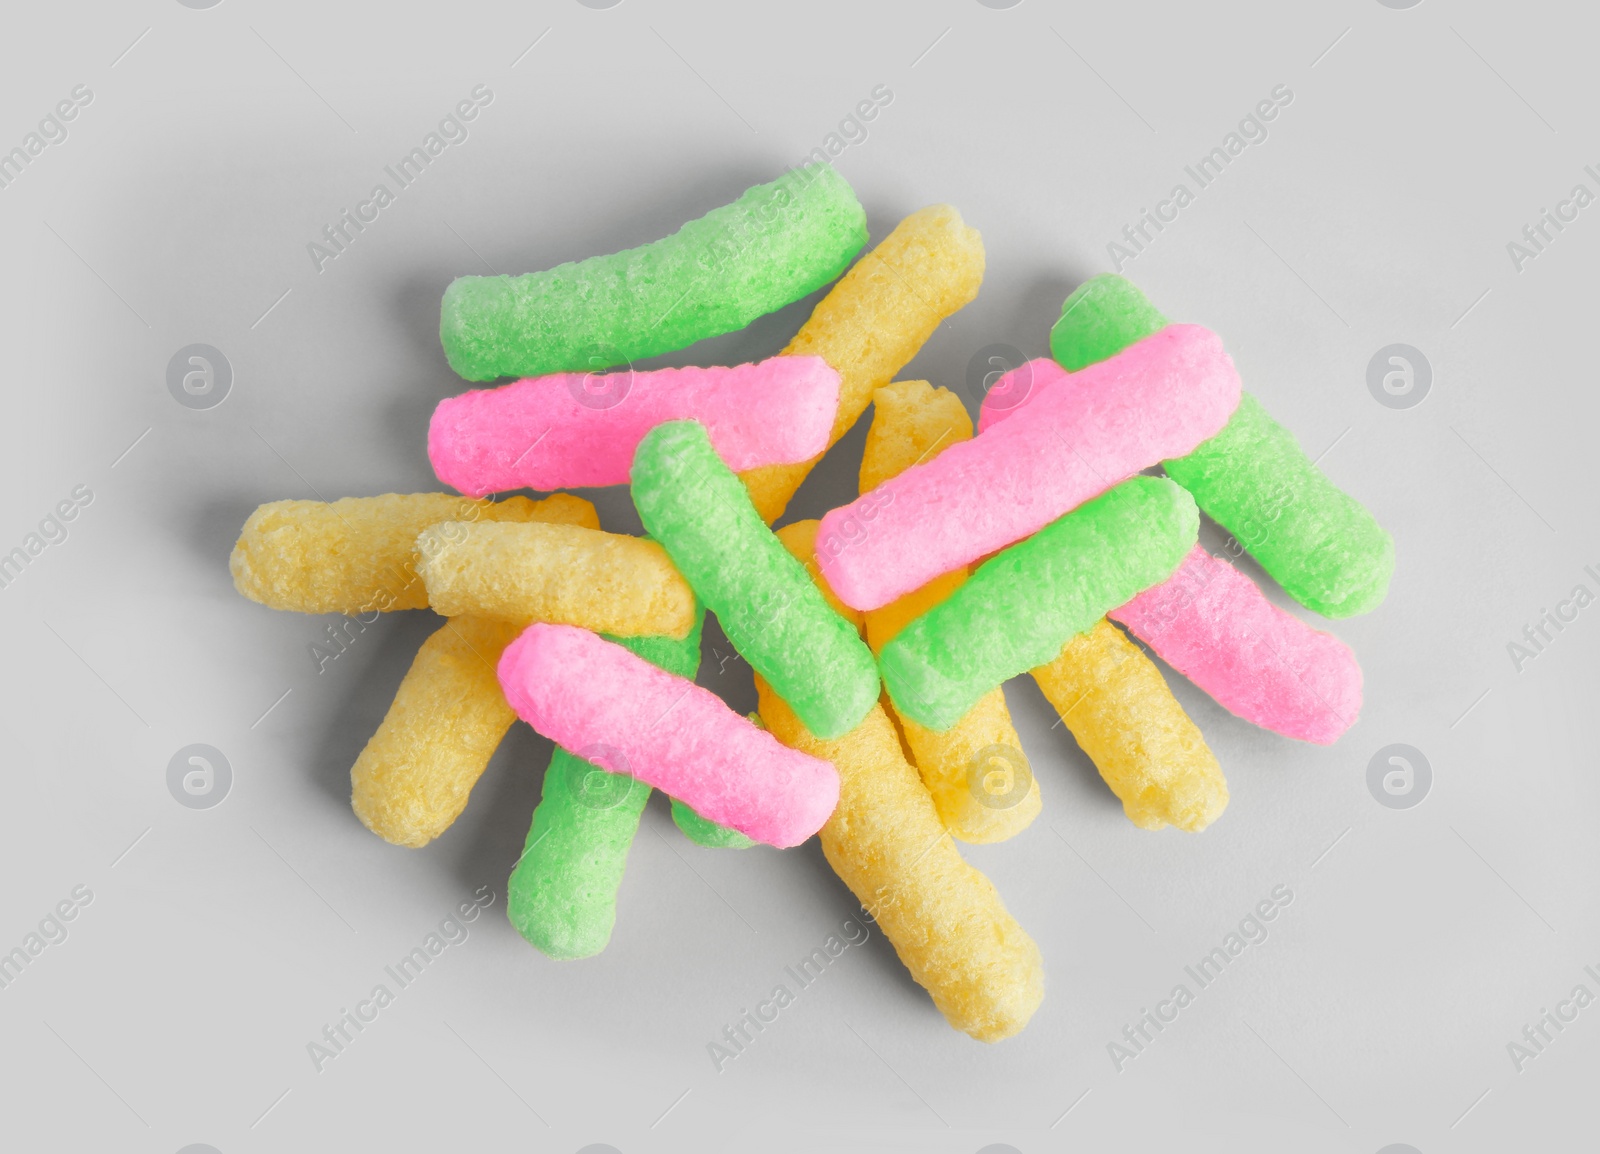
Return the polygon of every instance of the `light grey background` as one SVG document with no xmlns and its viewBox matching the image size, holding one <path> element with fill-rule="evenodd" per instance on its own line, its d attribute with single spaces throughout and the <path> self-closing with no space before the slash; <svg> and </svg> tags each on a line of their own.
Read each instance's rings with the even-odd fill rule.
<svg viewBox="0 0 1600 1154">
<path fill-rule="evenodd" d="M 1600 563 L 1593 474 L 1596 206 L 1518 273 L 1505 246 L 1600 163 L 1587 5 L 1466 2 L 1117 6 L 815 3 L 779 11 L 730 3 L 376 5 L 137 2 L 8 9 L 0 145 L 9 149 L 79 83 L 94 100 L 0 197 L 0 315 L 8 390 L 0 547 L 9 550 L 79 484 L 94 500 L 0 598 L 4 772 L 0 949 L 10 949 L 79 884 L 94 900 L 0 998 L 0 1106 L 8 1148 L 226 1151 L 385 1149 L 975 1151 L 982 1147 L 1303 1151 L 1574 1149 L 1590 1132 L 1600 1006 L 1589 1008 L 1518 1074 L 1506 1045 L 1600 966 L 1596 687 L 1600 608 L 1590 608 L 1519 674 L 1505 646 Z M 905 372 L 958 388 L 974 350 L 998 340 L 1039 356 L 1063 295 L 1109 263 L 1106 246 L 1279 83 L 1295 98 L 1254 145 L 1126 270 L 1167 313 L 1223 333 L 1249 387 L 1396 536 L 1399 569 L 1381 610 L 1335 626 L 1366 669 L 1362 719 L 1333 749 L 1305 747 L 1249 727 L 1172 678 L 1229 773 L 1232 805 L 1202 836 L 1134 829 L 1030 683 L 1008 694 L 1044 793 L 1045 813 L 1014 842 L 963 851 L 992 878 L 1047 960 L 1048 997 L 1022 1036 L 988 1048 L 949 1029 L 879 936 L 849 952 L 720 1074 L 705 1046 L 856 909 L 816 849 L 704 852 L 682 840 L 656 798 L 631 857 L 612 946 L 593 961 L 554 964 L 526 946 L 503 919 L 503 884 L 524 835 L 549 745 L 519 724 L 453 830 L 422 852 L 383 845 L 350 815 L 347 770 L 432 624 L 421 612 L 383 619 L 320 675 L 308 651 L 326 622 L 263 610 L 233 592 L 225 561 L 240 523 L 259 501 L 433 488 L 423 437 L 431 406 L 460 387 L 437 348 L 437 298 L 453 274 L 529 270 L 650 240 L 798 161 L 881 83 L 895 98 L 837 163 L 867 205 L 874 241 L 917 206 L 951 201 L 986 238 L 987 285 Z M 479 83 L 495 95 L 470 132 L 320 274 L 305 246 Z M 1295 895 L 1270 932 L 1119 1074 L 1105 1048 L 1278 883 Z M 305 1047 L 481 885 L 496 905 L 320 1075 Z M 220 407 L 192 411 L 167 392 L 168 358 L 195 341 L 223 350 L 236 379 Z M 1424 404 L 1395 412 L 1367 392 L 1368 358 L 1395 341 L 1422 349 L 1435 374 Z M 235 779 L 220 807 L 191 810 L 167 792 L 168 758 L 197 741 L 224 751 Z M 1365 785 L 1371 755 L 1397 741 L 1424 751 L 1435 779 L 1420 807 L 1385 809 Z M 807 315 L 807 301 L 675 362 L 732 361 L 774 353 Z M 812 517 L 851 493 L 864 421 L 791 510 Z M 748 668 L 708 653 L 706 683 L 748 704 Z M 608 528 L 637 528 L 623 493 L 598 497 Z"/>
</svg>

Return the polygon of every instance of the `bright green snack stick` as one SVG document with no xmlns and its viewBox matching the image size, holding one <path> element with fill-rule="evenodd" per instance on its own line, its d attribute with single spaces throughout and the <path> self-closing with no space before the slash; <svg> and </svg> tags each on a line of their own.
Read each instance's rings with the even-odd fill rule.
<svg viewBox="0 0 1600 1154">
<path fill-rule="evenodd" d="M 1248 392 L 1225 427 L 1187 456 L 1164 462 L 1167 475 L 1192 493 L 1201 509 L 1230 531 L 1235 538 L 1290 595 L 1307 607 L 1332 619 L 1370 612 L 1384 599 L 1394 568 L 1394 541 L 1361 503 L 1341 490 L 1307 457 L 1292 434 L 1273 419 Z M 1108 273 L 1088 281 L 1069 296 L 1051 333 L 1052 357 L 1072 372 L 1112 355 L 1168 323 L 1134 284 Z"/>
<path fill-rule="evenodd" d="M 631 472 L 633 501 L 647 532 L 659 541 L 696 594 L 717 617 L 729 641 L 790 707 L 812 734 L 826 741 L 853 730 L 878 701 L 879 683 L 873 655 L 854 628 L 829 606 L 803 565 L 791 555 L 756 512 L 745 486 L 717 455 L 703 426 L 691 420 L 659 424 L 638 444 Z"/>
<path fill-rule="evenodd" d="M 586 750 L 593 762 L 557 746 L 552 755 L 524 850 L 508 882 L 507 916 L 525 939 L 551 958 L 572 959 L 598 955 L 609 941 L 615 922 L 617 897 L 630 848 L 651 791 L 648 785 L 626 774 L 614 750 Z M 697 606 L 696 621 L 688 636 L 681 640 L 655 636 L 611 639 L 667 671 L 693 679 L 698 669 L 704 609 Z"/>
<path fill-rule="evenodd" d="M 674 798 L 671 802 L 673 820 L 683 834 L 698 845 L 709 848 L 746 849 L 757 843 L 738 831 L 712 822 L 702 817 L 690 807 Z"/>
<path fill-rule="evenodd" d="M 1074 372 L 1106 359 L 1163 328 L 1170 323 L 1131 281 L 1114 274 L 1102 274 L 1080 285 L 1063 303 L 1061 317 L 1050 330 L 1051 355 L 1062 367 Z"/>
<path fill-rule="evenodd" d="M 790 171 L 771 183 L 752 187 L 737 200 L 688 223 L 673 235 L 643 246 L 520 276 L 472 276 L 455 279 L 446 289 L 441 306 L 440 336 L 450 367 L 467 380 L 487 381 L 506 376 L 529 377 L 564 371 L 593 371 L 684 348 L 702 339 L 733 332 L 837 279 L 868 240 L 865 213 L 849 184 L 828 164 L 814 164 Z"/>
<path fill-rule="evenodd" d="M 1361 503 L 1337 487 L 1306 455 L 1291 432 L 1276 422 L 1253 396 L 1245 392 L 1233 417 L 1220 433 L 1183 458 L 1165 462 L 1167 475 L 1192 492 L 1203 509 L 1232 533 L 1235 538 L 1290 595 L 1310 609 L 1332 619 L 1370 612 L 1384 600 L 1395 564 L 1394 541 Z"/>
<path fill-rule="evenodd" d="M 879 652 L 884 681 L 896 709 L 925 727 L 943 732 L 959 721 L 982 696 L 1011 677 L 1054 660 L 1068 639 L 1093 627 L 1104 614 L 1173 574 L 1197 539 L 1198 513 L 1192 496 L 1166 479 L 1138 476 L 1121 483 L 983 563 L 949 598 L 912 622 Z"/>
</svg>

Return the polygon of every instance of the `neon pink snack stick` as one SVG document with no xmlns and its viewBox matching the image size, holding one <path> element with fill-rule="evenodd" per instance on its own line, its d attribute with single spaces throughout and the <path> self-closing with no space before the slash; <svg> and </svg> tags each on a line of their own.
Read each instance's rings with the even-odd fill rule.
<svg viewBox="0 0 1600 1154">
<path fill-rule="evenodd" d="M 625 772 L 687 804 L 703 818 L 736 829 L 755 840 L 782 848 L 800 844 L 822 827 L 839 799 L 839 778 L 831 763 L 790 749 L 693 682 L 660 669 L 617 644 L 577 627 L 539 623 L 530 626 L 505 651 L 497 668 L 501 687 L 517 714 L 557 744 L 591 761 L 598 750 L 613 771 Z"/>
<path fill-rule="evenodd" d="M 1331 744 L 1356 720 L 1362 704 L 1362 672 L 1351 650 L 1335 636 L 1316 630 L 1271 603 L 1248 577 L 1197 544 L 1173 576 L 1108 614 L 1150 646 L 1159 656 L 1236 715 L 1285 736 L 1319 744 Z"/>
<path fill-rule="evenodd" d="M 985 395 L 980 405 L 977 429 L 981 433 L 1013 414 L 1048 388 L 1071 375 L 1067 370 L 1049 357 L 1041 357 L 1024 363 L 1000 376 Z"/>
<path fill-rule="evenodd" d="M 1344 643 L 1274 606 L 1249 577 L 1196 545 L 1174 576 L 1107 615 L 1124 623 L 1170 665 L 1188 677 L 1236 715 L 1282 735 L 1322 744 L 1332 743 L 1355 720 L 1362 702 L 1362 674 L 1353 654 Z M 1039 357 L 1001 376 L 986 394 L 978 415 L 980 432 L 993 427 L 1068 378 L 1076 378 L 1051 359 Z"/>
<path fill-rule="evenodd" d="M 874 610 L 937 577 L 1029 535 L 1117 483 L 1169 457 L 1185 455 L 1222 428 L 1241 398 L 1239 377 L 1219 338 L 1199 325 L 1170 325 L 1110 358 L 1073 374 L 1073 388 L 1048 388 L 1013 416 L 979 437 L 953 445 L 927 463 L 914 466 L 823 518 L 816 537 L 818 562 L 833 591 L 853 609 Z"/>
<path fill-rule="evenodd" d="M 730 367 L 682 368 L 640 372 L 625 370 L 604 374 L 564 373 L 521 380 L 496 389 L 476 390 L 440 402 L 431 420 L 428 441 L 429 458 L 440 481 L 473 496 L 522 488 L 546 491 L 562 488 L 624 484 L 639 440 L 653 427 L 667 421 L 690 418 L 704 424 L 719 455 L 734 471 L 807 460 L 826 450 L 838 404 L 839 374 L 819 356 L 777 356 L 761 362 Z"/>
</svg>

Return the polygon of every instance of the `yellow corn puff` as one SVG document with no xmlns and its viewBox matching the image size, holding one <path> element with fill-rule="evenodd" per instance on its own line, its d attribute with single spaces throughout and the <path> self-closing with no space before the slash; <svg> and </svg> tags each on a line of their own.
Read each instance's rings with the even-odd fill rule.
<svg viewBox="0 0 1600 1154">
<path fill-rule="evenodd" d="M 841 377 L 839 407 L 829 444 L 835 443 L 859 418 L 877 388 L 888 383 L 917 353 L 939 324 L 975 297 L 983 276 L 985 258 L 980 233 L 964 224 L 958 212 L 949 205 L 933 205 L 906 217 L 879 245 L 856 263 L 823 299 L 783 353 L 821 356 Z M 798 464 L 763 467 L 741 473 L 757 510 L 769 524 L 777 519 L 820 456 Z"/>
<path fill-rule="evenodd" d="M 695 596 L 660 545 L 650 540 L 568 524 L 519 523 L 443 522 L 423 531 L 416 542 L 422 557 L 418 567 L 431 605 L 440 614 L 492 617 L 524 624 L 535 621 L 570 625 L 622 637 L 664 635 L 681 640 L 695 623 Z"/>
<path fill-rule="evenodd" d="M 879 925 L 916 981 L 926 988 L 951 1025 L 980 1040 L 992 1043 L 1015 1034 L 1026 1025 L 1043 998 L 1043 964 L 1037 945 L 1008 912 L 990 880 L 963 861 L 912 766 L 904 758 L 894 727 L 881 706 L 876 706 L 856 729 L 836 740 L 822 741 L 810 734 L 781 699 L 758 677 L 759 712 L 771 732 L 786 745 L 832 762 L 842 779 L 839 804 L 819 835 L 828 862 Z"/>
<path fill-rule="evenodd" d="M 400 686 L 388 713 L 357 759 L 351 771 L 353 811 L 368 828 L 393 844 L 421 847 L 447 829 L 465 807 L 468 796 L 516 716 L 501 692 L 496 671 L 502 651 L 520 633 L 520 626 L 510 622 L 460 616 L 448 622 L 425 641 Z"/>
<path fill-rule="evenodd" d="M 1071 639 L 1052 663 L 1032 669 L 1032 676 L 1125 809 L 1128 818 L 1140 828 L 1159 829 L 1169 824 L 1188 831 L 1200 831 L 1222 813 L 1229 796 L 1221 768 L 1197 727 L 1172 694 L 1156 665 L 1114 625 L 1102 618 L 1094 628 Z"/>
<path fill-rule="evenodd" d="M 866 493 L 912 466 L 932 459 L 948 445 L 973 438 L 975 427 L 963 401 L 954 393 L 921 380 L 904 380 L 876 389 L 872 394 L 875 414 L 866 439 L 859 476 L 859 492 Z"/>
<path fill-rule="evenodd" d="M 910 753 L 943 823 L 960 840 L 980 844 L 1005 840 L 1028 826 L 1042 809 L 1040 793 L 1010 716 L 1002 689 L 996 687 L 948 731 L 934 731 L 896 713 L 891 702 L 885 706 L 898 723 Z M 973 437 L 973 424 L 961 399 L 947 389 L 935 389 L 925 381 L 901 381 L 874 391 L 875 412 L 865 445 L 860 473 L 860 491 L 867 492 L 913 465 L 931 459 L 948 446 Z M 875 654 L 909 622 L 944 600 L 967 579 L 965 569 L 946 573 L 883 607 L 863 614 L 867 640 Z"/>
<path fill-rule="evenodd" d="M 955 836 L 968 843 L 981 844 L 1003 841 L 1027 827 L 1042 810 L 1040 790 L 1023 751 L 1002 690 L 998 687 L 981 698 L 951 729 L 942 732 L 930 730 L 903 716 L 896 715 L 913 760 L 944 824 Z"/>
<path fill-rule="evenodd" d="M 271 608 L 318 614 L 339 612 L 349 615 L 427 607 L 427 593 L 417 574 L 416 538 L 423 529 L 440 521 L 543 521 L 600 527 L 594 506 L 585 499 L 561 493 L 539 501 L 517 496 L 498 502 L 473 500 L 444 492 L 340 499 L 332 502 L 289 500 L 263 504 L 247 519 L 229 561 L 236 588 L 245 596 Z"/>
</svg>

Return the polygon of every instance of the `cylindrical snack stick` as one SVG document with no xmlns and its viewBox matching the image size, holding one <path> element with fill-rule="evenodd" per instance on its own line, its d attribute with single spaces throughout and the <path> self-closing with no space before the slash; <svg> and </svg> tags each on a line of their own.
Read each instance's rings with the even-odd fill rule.
<svg viewBox="0 0 1600 1154">
<path fill-rule="evenodd" d="M 1353 723 L 1361 706 L 1362 672 L 1347 645 L 1273 606 L 1249 578 L 1197 547 L 1168 581 L 1143 593 L 1110 616 L 1126 624 L 1159 655 L 1237 715 L 1287 736 L 1319 743 L 1331 743 Z M 1180 484 L 1193 462 L 1227 465 L 1213 487 L 1191 487 L 1202 506 L 1208 496 L 1271 521 L 1288 508 L 1268 510 L 1256 500 L 1268 489 L 1262 476 L 1288 477 L 1307 498 L 1285 523 L 1276 545 L 1302 591 L 1288 590 L 1309 606 L 1305 589 L 1321 589 L 1320 598 L 1339 581 L 1381 591 L 1392 563 L 1392 542 L 1364 509 L 1332 486 L 1247 393 L 1224 430 L 1183 460 L 1165 462 Z M 1117 353 L 1120 343 L 1135 340 L 1166 321 L 1131 283 L 1109 274 L 1089 281 L 1069 297 L 1052 335 L 1053 351 L 1071 368 Z M 989 396 L 1002 396 L 1001 406 L 982 415 L 991 425 L 1036 399 L 1042 391 L 1073 388 L 1075 375 L 1042 368 L 1036 360 L 997 381 Z M 1321 556 L 1310 537 L 1331 522 L 1345 524 L 1350 540 L 1366 541 L 1365 560 Z M 1289 440 L 1283 452 L 1252 452 L 1245 443 L 1274 441 L 1262 421 Z"/>
<path fill-rule="evenodd" d="M 464 808 L 470 793 L 516 716 L 498 687 L 496 667 L 504 649 L 517 635 L 518 626 L 502 621 L 466 617 L 450 620 L 424 642 L 382 722 L 351 769 L 352 809 L 367 827 L 394 845 L 423 846 L 448 828 Z"/>
<path fill-rule="evenodd" d="M 572 625 L 620 636 L 662 635 L 682 639 L 692 627 L 696 610 L 693 593 L 659 543 L 572 525 L 445 522 L 425 530 L 417 540 L 424 559 L 419 567 L 433 608 L 444 616 L 469 615 L 493 617 L 526 624 L 534 620 Z"/>
<path fill-rule="evenodd" d="M 837 741 L 818 740 L 762 679 L 756 678 L 760 713 L 773 733 L 793 748 L 831 761 L 840 773 L 840 804 L 821 831 L 821 843 L 828 862 L 878 924 L 913 977 L 929 994 L 951 1025 L 980 1040 L 993 1043 L 1017 1033 L 1026 1025 L 1043 998 L 1043 963 L 1037 945 L 1008 912 L 990 880 L 960 857 L 915 769 L 905 760 L 894 726 L 882 708 L 876 705 L 858 727 Z"/>
<path fill-rule="evenodd" d="M 717 456 L 703 427 L 689 420 L 658 425 L 640 444 L 633 468 L 632 497 L 647 532 L 662 544 L 691 587 L 717 618 L 729 641 L 756 671 L 773 683 L 814 731 L 832 737 L 851 730 L 878 699 L 879 685 L 876 663 L 856 631 L 832 611 L 802 566 L 774 536 L 756 512 L 743 485 Z"/>
<path fill-rule="evenodd" d="M 1169 824 L 1188 831 L 1199 831 L 1219 817 L 1229 798 L 1222 770 L 1199 730 L 1174 697 L 1157 666 L 1115 626 L 1102 618 L 1093 628 L 1070 639 L 1053 661 L 1032 670 L 1033 678 L 1137 827 L 1157 830 Z"/>
<path fill-rule="evenodd" d="M 569 373 L 522 380 L 496 389 L 477 390 L 442 400 L 431 418 L 428 439 L 429 458 L 440 480 L 469 495 L 526 488 L 540 490 L 625 484 L 637 444 L 650 429 L 666 420 L 695 419 L 704 424 L 719 454 L 734 470 L 809 459 L 826 449 L 838 402 L 839 376 L 820 356 L 777 356 L 761 362 L 730 367 L 670 368 L 645 372 L 628 369 L 606 374 Z"/>
<path fill-rule="evenodd" d="M 1070 379 L 1072 375 L 1054 360 L 1048 357 L 1040 357 L 1028 361 L 1001 375 L 987 391 L 981 403 L 977 427 L 981 435 L 1001 421 L 1006 419 L 1045 390 Z"/>
<path fill-rule="evenodd" d="M 507 883 L 507 915 L 522 937 L 546 956 L 563 961 L 591 957 L 605 950 L 615 925 L 617 900 L 631 847 L 652 788 L 626 773 L 613 771 L 603 751 L 591 751 L 592 762 L 557 745 L 552 752 L 524 849 Z"/>
<path fill-rule="evenodd" d="M 686 803 L 702 816 L 780 848 L 799 844 L 818 830 L 838 800 L 838 778 L 826 762 L 795 753 L 727 707 L 720 698 L 683 677 L 674 676 L 593 633 L 569 626 L 535 623 L 507 648 L 499 667 L 501 687 L 516 713 L 555 742 L 576 751 L 606 743 L 616 750 L 616 767 Z"/>
<path fill-rule="evenodd" d="M 525 939 L 548 956 L 567 959 L 599 954 L 608 943 L 615 923 L 617 898 L 630 848 L 651 790 L 649 786 L 623 771 L 619 752 L 603 741 L 575 753 L 557 745 L 553 751 L 523 851 L 508 881 L 507 915 Z M 615 639 L 621 647 L 673 674 L 692 679 L 700 662 L 702 609 L 689 635 L 681 640 L 653 637 Z"/>
<path fill-rule="evenodd" d="M 1227 788 L 1218 762 L 1197 727 L 1171 692 L 1159 668 L 1115 627 L 1104 620 L 1067 641 L 1056 659 L 1031 671 L 1036 682 L 1132 820 L 1140 828 L 1158 829 L 1168 825 L 1195 832 L 1215 820 L 1227 803 Z M 1071 375 L 1051 358 L 1038 358 L 1006 373 L 986 392 L 979 415 L 979 431 L 988 429 L 1047 388 L 1063 382 Z M 1119 333 L 1097 322 L 1084 324 L 1084 347 L 1098 352 L 1095 361 L 1114 354 L 1126 346 Z"/>
<path fill-rule="evenodd" d="M 1007 839 L 1028 826 L 1041 810 L 1040 792 L 1010 717 L 1003 690 L 997 686 L 947 731 L 937 732 L 901 716 L 890 706 L 942 821 L 960 840 L 982 844 Z M 860 490 L 866 491 L 972 435 L 972 422 L 961 399 L 947 389 L 934 389 L 925 381 L 901 381 L 877 390 L 860 472 Z M 864 613 L 867 640 L 875 655 L 908 622 L 944 600 L 967 579 L 965 568 L 942 576 L 886 606 Z"/>
<path fill-rule="evenodd" d="M 983 278 L 985 256 L 981 238 L 950 205 L 934 205 L 911 214 L 849 271 L 820 303 L 784 351 L 788 355 L 819 355 L 837 370 L 841 378 L 839 406 L 829 444 L 836 442 L 859 418 L 877 388 L 888 383 L 913 358 L 939 325 L 975 297 Z M 767 523 L 777 520 L 815 463 L 814 459 L 794 465 L 771 466 L 742 473 L 754 505 Z"/>
<path fill-rule="evenodd" d="M 1340 638 L 1315 629 L 1268 601 L 1251 580 L 1231 565 L 1195 546 L 1171 579 L 1138 595 L 1109 614 L 1234 714 L 1279 734 L 1318 744 L 1331 744 L 1356 721 L 1362 704 L 1362 673 L 1353 653 Z"/>
<path fill-rule="evenodd" d="M 1200 508 L 1228 530 L 1293 598 L 1324 616 L 1340 618 L 1368 612 L 1384 600 L 1394 565 L 1394 541 L 1361 503 L 1337 487 L 1303 451 L 1292 433 L 1274 420 L 1254 397 L 1246 393 L 1226 427 L 1191 453 L 1165 462 L 1167 475 L 1193 493 Z M 1068 368 L 1075 369 L 1111 355 L 1168 323 L 1137 287 L 1121 276 L 1106 273 L 1083 284 L 1063 303 L 1063 314 L 1051 331 L 1052 355 Z"/>
<path fill-rule="evenodd" d="M 859 474 L 859 491 L 868 492 L 910 468 L 929 461 L 957 442 L 971 440 L 974 426 L 962 400 L 948 389 L 934 387 L 926 380 L 901 380 L 879 388 L 872 393 L 874 415 L 865 440 Z"/>
<path fill-rule="evenodd" d="M 674 797 L 671 801 L 671 809 L 674 823 L 688 839 L 705 848 L 746 849 L 756 844 L 752 839 L 732 828 L 720 825 L 701 816 L 689 806 Z M 760 729 L 765 727 L 757 712 L 751 712 L 745 717 Z"/>
<path fill-rule="evenodd" d="M 442 521 L 488 521 L 564 523 L 599 529 L 599 520 L 591 502 L 562 492 L 540 501 L 515 496 L 499 502 L 472 500 L 446 493 L 419 493 L 324 501 L 278 501 L 259 506 L 246 521 L 230 558 L 230 568 L 239 593 L 271 608 L 316 614 L 343 613 L 348 615 L 428 607 L 426 590 L 417 573 L 417 536 L 426 528 Z"/>
<path fill-rule="evenodd" d="M 702 339 L 735 331 L 835 280 L 867 241 L 865 214 L 847 182 L 829 165 L 807 165 L 766 184 L 750 188 L 736 201 L 689 222 L 671 236 L 640 247 L 520 276 L 469 276 L 454 280 L 443 295 L 439 333 L 449 364 L 461 377 L 476 381 L 603 369 L 686 347 Z"/>
<path fill-rule="evenodd" d="M 1227 530 L 1297 602 L 1328 618 L 1343 618 L 1370 612 L 1385 599 L 1395 564 L 1394 539 L 1358 500 L 1338 488 L 1305 453 L 1292 433 L 1273 419 L 1254 396 L 1247 393 L 1226 428 L 1187 456 L 1164 463 L 1168 476 L 1191 491 L 1203 510 Z"/>
<path fill-rule="evenodd" d="M 1168 325 L 1170 321 L 1127 279 L 1115 274 L 1101 274 L 1081 284 L 1063 303 L 1061 315 L 1050 329 L 1051 355 L 1055 362 L 1069 372 L 1075 372 L 1113 356 L 1132 344 Z"/>
<path fill-rule="evenodd" d="M 1068 640 L 1055 660 L 1031 670 L 1035 680 L 1136 825 L 1154 830 L 1169 824 L 1196 831 L 1217 817 L 1228 796 L 1220 768 L 1199 731 L 1171 693 L 1159 669 L 1117 629 L 1103 621 Z M 988 429 L 1044 390 L 1066 380 L 1071 375 L 1051 358 L 1037 358 L 1001 376 L 985 395 L 979 415 L 980 432 Z M 1086 330 L 1097 341 L 1104 340 L 1103 325 Z M 1124 345 L 1104 349 L 1103 356 L 1113 355 Z M 1138 708 L 1126 707 L 1128 701 L 1138 701 Z"/>
<path fill-rule="evenodd" d="M 1052 660 L 1069 637 L 1088 629 L 1110 609 L 1171 575 L 1196 540 L 1199 515 L 1191 496 L 1168 480 L 1139 476 L 1124 482 L 986 562 L 951 597 L 911 623 L 885 646 L 879 658 L 885 684 L 899 713 L 937 731 L 949 728 L 985 694 L 1011 677 Z"/>
<path fill-rule="evenodd" d="M 1051 388 L 982 436 L 956 445 L 824 516 L 818 534 L 818 560 L 832 588 L 847 603 L 864 610 L 876 608 L 937 576 L 1027 537 L 1113 485 L 1170 456 L 1187 452 L 1221 428 L 1238 403 L 1240 378 L 1217 336 L 1198 326 L 1173 325 L 1077 375 L 1073 388 Z"/>
</svg>

